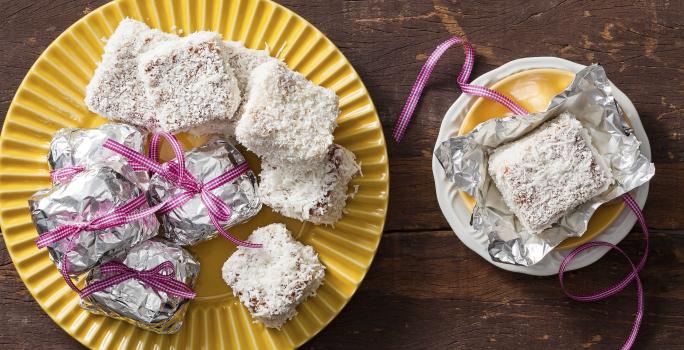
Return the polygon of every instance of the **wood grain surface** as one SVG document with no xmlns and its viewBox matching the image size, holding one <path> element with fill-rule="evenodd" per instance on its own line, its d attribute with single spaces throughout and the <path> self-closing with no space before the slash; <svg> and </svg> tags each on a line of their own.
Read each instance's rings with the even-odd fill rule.
<svg viewBox="0 0 684 350">
<path fill-rule="evenodd" d="M 657 170 L 645 211 L 652 234 L 652 249 L 642 277 L 647 297 L 644 322 L 635 349 L 681 349 L 684 339 L 684 190 L 684 1 L 589 1 L 557 0 L 513 1 L 418 0 L 332 1 L 288 0 L 281 2 L 321 29 L 346 55 L 362 77 L 377 106 L 387 137 L 423 62 L 438 43 L 452 35 L 466 36 L 475 46 L 477 55 L 474 77 L 516 58 L 532 56 L 556 56 L 585 64 L 601 62 L 613 82 L 634 101 L 649 137 Z M 531 277 L 498 270 L 463 246 L 450 230 L 437 205 L 431 169 L 431 152 L 443 114 L 460 93 L 454 81 L 463 58 L 459 48 L 447 54 L 436 70 L 402 144 L 390 143 L 391 185 L 390 209 L 386 229 L 378 254 L 363 285 L 341 315 L 304 347 L 314 349 L 386 348 L 399 349 L 440 348 L 475 349 L 617 349 L 629 332 L 637 303 L 634 286 L 604 302 L 584 304 L 571 301 L 561 292 L 556 278 Z M 18 85 L 39 54 L 70 24 L 106 1 L 56 0 L 0 0 L 0 119 L 4 117 Z M 4 247 L 0 241 L 0 349 L 77 349 L 81 346 L 55 325 L 33 300 L 18 277 Z M 627 273 L 624 261 L 612 252 L 593 266 L 568 275 L 573 289 L 588 292 L 607 285 Z M 635 258 L 644 251 L 640 232 L 633 232 L 620 246 Z"/>
</svg>

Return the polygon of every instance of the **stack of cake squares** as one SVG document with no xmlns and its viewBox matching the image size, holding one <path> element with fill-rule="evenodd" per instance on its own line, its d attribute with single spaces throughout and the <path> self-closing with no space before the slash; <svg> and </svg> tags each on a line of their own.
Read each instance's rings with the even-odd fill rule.
<svg viewBox="0 0 684 350">
<path fill-rule="evenodd" d="M 353 153 L 341 146 L 333 143 L 333 133 L 339 113 L 338 98 L 334 91 L 316 85 L 265 51 L 249 49 L 236 42 L 222 41 L 220 34 L 212 32 L 197 32 L 182 38 L 150 28 L 145 24 L 131 19 L 124 19 L 108 41 L 102 60 L 87 88 L 85 101 L 90 110 L 110 119 L 129 123 L 151 131 L 190 132 L 201 135 L 218 133 L 234 135 L 238 142 L 261 158 L 262 166 L 260 194 L 264 203 L 285 216 L 318 224 L 333 224 L 341 218 L 348 195 L 348 184 L 360 170 Z"/>
<path fill-rule="evenodd" d="M 341 218 L 346 201 L 348 183 L 360 170 L 353 153 L 341 146 L 333 143 L 333 131 L 337 125 L 336 120 L 339 112 L 337 95 L 332 91 L 316 85 L 309 81 L 302 75 L 288 69 L 283 62 L 272 60 L 257 67 L 253 72 L 248 83 L 248 94 L 242 115 L 237 124 L 236 139 L 262 159 L 260 195 L 264 203 L 285 216 L 318 224 L 332 224 Z"/>
</svg>

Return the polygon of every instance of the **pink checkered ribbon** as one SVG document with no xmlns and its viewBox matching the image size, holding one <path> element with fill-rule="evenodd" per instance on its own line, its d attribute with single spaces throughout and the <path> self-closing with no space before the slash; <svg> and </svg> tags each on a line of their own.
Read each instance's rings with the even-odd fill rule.
<svg viewBox="0 0 684 350">
<path fill-rule="evenodd" d="M 457 78 L 457 82 L 463 93 L 486 98 L 491 99 L 503 105 L 512 111 L 517 115 L 527 115 L 528 111 L 514 102 L 509 98 L 498 92 L 485 87 L 467 84 L 474 65 L 475 52 L 471 44 L 459 37 L 452 37 L 441 44 L 437 47 L 424 64 L 412 88 L 408 98 L 393 130 L 393 137 L 396 142 L 400 142 L 404 135 L 412 116 L 430 76 L 442 55 L 451 47 L 458 44 L 462 44 L 465 52 L 465 59 L 464 64 Z"/>
<path fill-rule="evenodd" d="M 43 248 L 50 245 L 67 238 L 70 239 L 77 234 L 84 231 L 98 231 L 119 226 L 139 220 L 143 218 L 154 214 L 161 206 L 157 206 L 141 210 L 141 207 L 146 206 L 148 202 L 145 193 L 141 195 L 121 206 L 116 208 L 111 212 L 107 214 L 86 222 L 75 222 L 62 225 L 39 236 L 35 241 L 38 248 Z M 64 268 L 65 272 L 68 269 Z"/>
<path fill-rule="evenodd" d="M 94 293 L 101 291 L 130 279 L 136 279 L 153 289 L 156 293 L 163 292 L 169 295 L 189 299 L 193 299 L 197 294 L 185 284 L 175 279 L 175 268 L 172 262 L 166 261 L 151 269 L 141 271 L 131 268 L 120 262 L 110 262 L 102 264 L 99 268 L 101 274 L 108 277 L 91 284 L 80 291 L 68 275 L 63 274 L 63 276 L 71 288 L 78 293 L 82 299 Z"/>
<path fill-rule="evenodd" d="M 620 292 L 627 287 L 630 283 L 635 282 L 637 289 L 637 310 L 631 331 L 627 339 L 620 349 L 626 350 L 631 348 L 636 340 L 643 317 L 644 311 L 644 295 L 642 283 L 639 277 L 639 273 L 646 263 L 649 249 L 649 230 L 642 212 L 639 206 L 629 194 L 624 194 L 622 197 L 625 203 L 635 215 L 642 229 L 645 239 L 645 247 L 643 256 L 636 266 L 629 256 L 620 248 L 610 243 L 601 241 L 595 241 L 584 244 L 576 248 L 565 257 L 560 266 L 558 276 L 561 287 L 566 295 L 574 300 L 584 302 L 590 302 L 602 300 L 614 295 Z M 564 283 L 564 273 L 570 263 L 574 259 L 581 253 L 593 247 L 606 247 L 617 250 L 626 259 L 630 266 L 632 271 L 624 278 L 615 284 L 599 292 L 591 294 L 581 295 L 574 294 L 567 289 Z"/>
<path fill-rule="evenodd" d="M 68 167 L 52 170 L 50 172 L 50 176 L 53 183 L 57 184 L 69 181 L 74 176 L 79 173 L 86 169 L 82 166 L 75 166 L 73 167 Z"/>
<path fill-rule="evenodd" d="M 73 166 L 71 167 L 66 167 L 50 171 L 50 176 L 53 184 L 58 184 L 70 181 L 74 176 L 84 171 L 86 167 L 82 166 Z M 130 164 L 134 171 L 146 171 L 146 169 L 140 165 L 136 164 Z"/>
<path fill-rule="evenodd" d="M 584 244 L 576 248 L 565 257 L 559 268 L 559 279 L 561 287 L 566 295 L 574 300 L 584 302 L 591 302 L 605 299 L 620 292 L 634 281 L 637 287 L 637 310 L 633 326 L 627 340 L 620 349 L 626 350 L 631 348 L 635 341 L 643 318 L 644 302 L 643 286 L 639 278 L 639 273 L 645 265 L 647 259 L 649 246 L 649 231 L 643 214 L 639 206 L 629 194 L 623 194 L 622 199 L 636 216 L 640 224 L 645 237 L 645 251 L 639 263 L 635 265 L 626 253 L 620 248 L 608 242 L 596 241 Z M 585 295 L 578 295 L 571 293 L 564 285 L 564 273 L 570 263 L 581 253 L 593 247 L 607 247 L 615 249 L 625 257 L 632 268 L 632 272 L 619 282 L 601 292 Z M 430 75 L 443 53 L 452 46 L 458 44 L 463 44 L 465 52 L 465 61 L 457 81 L 463 93 L 491 99 L 503 105 L 517 115 L 525 115 L 530 114 L 524 108 L 505 96 L 493 90 L 484 87 L 467 84 L 474 62 L 474 51 L 471 44 L 458 37 L 452 37 L 438 46 L 428 59 L 421 70 L 393 131 L 393 137 L 397 143 L 401 140 Z"/>
<path fill-rule="evenodd" d="M 260 248 L 262 245 L 240 240 L 229 233 L 224 229 L 222 223 L 228 221 L 232 214 L 231 207 L 211 191 L 236 179 L 250 169 L 246 162 L 235 167 L 223 174 L 205 183 L 199 182 L 185 167 L 185 158 L 182 146 L 175 136 L 169 133 L 164 132 L 153 135 L 151 140 L 150 151 L 150 156 L 148 157 L 117 142 L 110 139 L 105 143 L 104 147 L 120 154 L 130 161 L 140 164 L 148 170 L 158 174 L 186 191 L 165 201 L 159 209 L 160 213 L 164 214 L 182 206 L 195 196 L 199 194 L 202 202 L 208 209 L 210 219 L 219 233 L 224 237 L 237 245 L 253 248 Z M 171 146 L 177 158 L 162 165 L 158 160 L 158 153 L 161 137 L 165 138 Z"/>
</svg>

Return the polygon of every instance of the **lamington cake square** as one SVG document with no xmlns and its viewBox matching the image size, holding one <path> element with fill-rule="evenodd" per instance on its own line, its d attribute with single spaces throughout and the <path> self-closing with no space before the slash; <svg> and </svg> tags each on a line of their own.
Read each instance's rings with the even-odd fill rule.
<svg viewBox="0 0 684 350">
<path fill-rule="evenodd" d="M 197 32 L 179 40 L 162 43 L 140 57 L 139 74 L 143 82 L 145 93 L 156 113 L 157 124 L 161 130 L 172 132 L 186 131 L 194 127 L 200 127 L 205 124 L 213 122 L 212 127 L 221 127 L 223 121 L 227 130 L 241 101 L 241 96 L 236 77 L 225 59 L 222 38 L 217 32 Z"/>
<path fill-rule="evenodd" d="M 591 137 L 581 124 L 572 114 L 565 112 L 554 119 L 545 123 L 532 132 L 520 139 L 496 148 L 490 156 L 488 166 L 488 171 L 506 204 L 516 216 L 527 231 L 535 234 L 551 226 L 569 211 L 608 189 L 613 180 L 610 169 L 591 144 Z"/>
<path fill-rule="evenodd" d="M 122 20 L 114 32 L 107 41 L 101 61 L 96 69 L 92 78 L 86 88 L 85 103 L 90 110 L 108 119 L 125 122 L 149 129 L 154 128 L 154 112 L 145 96 L 143 84 L 138 75 L 138 69 L 139 55 L 149 50 L 162 42 L 177 39 L 177 36 L 165 33 L 155 29 L 151 29 L 144 23 L 127 18 Z"/>
<path fill-rule="evenodd" d="M 348 196 L 348 185 L 351 180 L 360 170 L 353 153 L 341 146 L 335 144 L 329 148 L 324 159 L 312 164 L 294 164 L 266 161 L 262 162 L 261 180 L 259 190 L 262 202 L 283 215 L 289 217 L 318 224 L 332 224 L 341 219 Z"/>
<path fill-rule="evenodd" d="M 225 53 L 226 60 L 233 70 L 238 82 L 238 86 L 243 96 L 248 96 L 248 83 L 252 72 L 255 68 L 264 63 L 270 61 L 277 61 L 277 59 L 270 56 L 266 50 L 258 50 L 245 47 L 242 43 L 235 41 L 224 41 Z"/>
<path fill-rule="evenodd" d="M 234 41 L 224 41 L 224 52 L 226 60 L 232 69 L 237 80 L 239 89 L 241 93 L 241 101 L 233 119 L 233 123 L 230 123 L 230 128 L 226 130 L 226 134 L 234 135 L 237 122 L 243 114 L 246 100 L 249 93 L 249 79 L 254 69 L 260 65 L 270 60 L 276 60 L 276 58 L 271 57 L 266 50 L 258 50 L 245 47 L 242 43 Z M 208 125 L 209 128 L 213 128 L 213 125 Z"/>
<path fill-rule="evenodd" d="M 271 328 L 279 328 L 287 321 L 297 315 L 296 306 L 314 294 L 323 281 L 325 274 L 325 268 L 318 259 L 318 255 L 311 246 L 307 246 L 295 240 L 287 229 L 285 225 L 276 223 L 255 230 L 249 237 L 250 242 L 263 244 L 262 248 L 251 248 L 239 247 L 224 264 L 222 271 L 223 278 L 233 291 L 234 295 L 246 306 L 254 319 Z"/>
<path fill-rule="evenodd" d="M 274 161 L 303 162 L 323 159 L 333 142 L 333 131 L 336 126 L 336 119 L 339 113 L 338 98 L 334 91 L 316 85 L 299 73 L 289 70 L 285 64 L 276 60 L 271 60 L 254 68 L 249 81 L 249 92 L 242 116 L 237 124 L 236 135 L 238 141 L 263 159 Z"/>
</svg>

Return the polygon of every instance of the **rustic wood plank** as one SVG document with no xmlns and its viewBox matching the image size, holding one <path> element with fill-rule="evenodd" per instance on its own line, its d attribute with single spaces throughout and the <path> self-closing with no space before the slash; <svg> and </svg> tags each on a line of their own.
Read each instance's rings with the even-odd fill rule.
<svg viewBox="0 0 684 350">
<path fill-rule="evenodd" d="M 643 275 L 647 296 L 645 322 L 636 348 L 680 348 L 682 343 L 684 232 L 684 205 L 680 200 L 684 175 L 684 149 L 682 116 L 684 105 L 684 1 L 617 1 L 539 0 L 523 2 L 459 0 L 421 0 L 319 1 L 283 0 L 284 4 L 317 26 L 337 44 L 359 72 L 374 99 L 387 137 L 421 65 L 437 44 L 450 35 L 465 35 L 476 47 L 478 58 L 473 76 L 478 76 L 510 60 L 530 56 L 558 56 L 584 64 L 601 62 L 613 82 L 630 97 L 638 109 L 651 142 L 657 174 L 652 183 L 645 214 L 654 231 L 651 257 Z M 499 348 L 516 346 L 531 349 L 564 348 L 617 348 L 626 337 L 635 306 L 634 286 L 609 301 L 591 304 L 573 303 L 561 293 L 554 278 L 529 277 L 498 270 L 464 247 L 452 234 L 437 205 L 431 171 L 431 154 L 443 114 L 460 93 L 454 82 L 463 57 L 459 49 L 453 49 L 436 69 L 405 140 L 400 144 L 389 143 L 392 185 L 387 231 L 369 275 L 356 296 L 337 319 L 309 344 L 308 348 L 356 348 L 369 345 L 381 348 Z M 9 104 L 26 71 L 55 37 L 80 17 L 107 1 L 61 0 L 0 0 L 0 77 L 0 120 L 4 119 Z M 0 330 L 0 349 L 80 348 L 79 344 L 56 326 L 39 308 L 17 276 L 4 246 L 0 244 L 0 302 L 8 326 Z M 624 274 L 624 264 L 612 253 L 593 267 L 570 275 L 572 286 L 606 285 Z M 642 247 L 640 235 L 632 233 L 621 245 L 636 258 Z"/>
<path fill-rule="evenodd" d="M 631 326 L 636 306 L 635 286 L 631 286 L 617 296 L 602 302 L 585 304 L 572 301 L 561 292 L 556 277 L 533 277 L 502 271 L 484 261 L 454 238 L 451 231 L 420 232 L 385 234 L 377 258 L 362 287 L 341 315 L 325 330 L 309 344 L 311 348 L 342 349 L 364 346 L 397 349 L 436 348 L 478 349 L 489 348 L 554 349 L 579 348 L 616 349 L 622 344 Z M 684 271 L 680 246 L 684 239 L 681 234 L 657 233 L 652 236 L 653 244 L 648 264 L 641 277 L 646 289 L 646 303 L 645 320 L 636 349 L 674 349 L 681 345 L 680 334 L 682 330 L 684 288 L 681 282 Z M 627 272 L 624 262 L 616 253 L 610 253 L 594 266 L 568 274 L 569 287 L 586 292 L 599 289 L 620 278 Z M 621 245 L 635 260 L 643 250 L 643 239 L 640 233 L 634 231 Z"/>
</svg>

